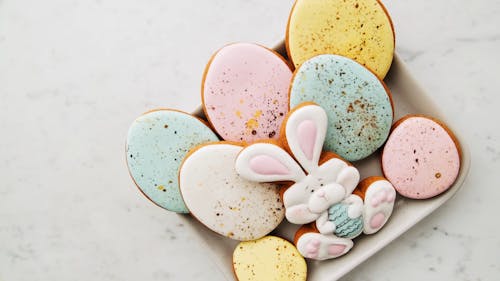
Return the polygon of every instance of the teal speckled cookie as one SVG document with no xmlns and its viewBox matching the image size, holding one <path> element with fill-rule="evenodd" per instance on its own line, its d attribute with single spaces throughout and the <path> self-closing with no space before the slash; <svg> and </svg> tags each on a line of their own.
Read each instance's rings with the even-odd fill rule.
<svg viewBox="0 0 500 281">
<path fill-rule="evenodd" d="M 293 108 L 301 103 L 309 101 L 317 103 L 324 108 L 328 116 L 328 129 L 324 149 L 335 152 L 347 160 L 352 161 L 363 159 L 375 152 L 387 139 L 393 119 L 393 109 L 389 91 L 385 87 L 383 83 L 370 71 L 358 63 L 348 58 L 336 55 L 319 55 L 304 62 L 296 71 L 290 89 L 290 107 Z"/>
<path fill-rule="evenodd" d="M 127 155 L 127 162 L 130 173 L 137 186 L 154 203 L 168 210 L 184 214 L 189 212 L 184 203 L 181 196 L 178 183 L 178 174 L 179 168 L 184 158 L 190 149 L 203 143 L 214 141 L 219 141 L 217 137 L 207 125 L 195 117 L 179 111 L 165 109 L 149 112 L 141 116 L 133 122 L 128 133 L 126 149 Z"/>
</svg>

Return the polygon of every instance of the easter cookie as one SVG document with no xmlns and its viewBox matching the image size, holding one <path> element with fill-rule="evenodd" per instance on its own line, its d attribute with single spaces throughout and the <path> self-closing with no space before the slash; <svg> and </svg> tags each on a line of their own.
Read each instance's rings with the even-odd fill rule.
<svg viewBox="0 0 500 281">
<path fill-rule="evenodd" d="M 424 199 L 433 197 L 442 193 L 452 186 L 458 175 L 460 167 L 460 147 L 452 132 L 442 123 L 432 118 L 420 115 L 408 115 L 396 122 L 384 148 L 382 155 L 382 167 L 385 177 L 391 182 L 398 193 L 403 196 L 415 199 Z"/>
<path fill-rule="evenodd" d="M 305 261 L 293 244 L 281 238 L 273 236 L 267 236 L 257 240 L 242 242 L 238 244 L 233 254 L 233 267 L 237 280 L 242 281 L 260 281 L 264 280 L 283 281 L 305 281 L 307 277 L 307 266 Z"/>
<path fill-rule="evenodd" d="M 202 83 L 202 91 L 203 109 L 209 121 L 224 140 L 242 142 L 251 142 L 261 139 L 278 138 L 280 126 L 284 117 L 288 111 L 288 90 L 292 74 L 290 67 L 281 56 L 269 49 L 255 44 L 243 43 L 236 43 L 224 47 L 215 53 L 206 67 Z"/>
<path fill-rule="evenodd" d="M 393 110 L 391 97 L 389 91 L 382 82 L 370 71 L 358 63 L 348 58 L 336 55 L 319 55 L 303 63 L 296 71 L 290 89 L 290 104 L 292 108 L 304 102 L 311 101 L 316 103 L 326 110 L 328 118 L 328 128 L 324 148 L 329 151 L 333 151 L 348 161 L 355 161 L 365 158 L 373 153 L 382 146 L 389 134 L 393 118 Z"/>
<path fill-rule="evenodd" d="M 178 170 L 183 159 L 190 149 L 203 143 L 217 141 L 217 137 L 205 123 L 186 113 L 174 110 L 163 109 L 146 113 L 135 120 L 128 131 L 126 150 L 127 162 L 130 174 L 141 192 L 154 203 L 168 210 L 181 213 L 187 213 L 188 211 L 180 195 L 178 183 Z"/>
<path fill-rule="evenodd" d="M 197 147 L 186 157 L 180 169 L 179 176 L 180 189 L 185 203 L 191 214 L 207 227 L 220 234 L 233 239 L 245 241 L 257 239 L 266 235 L 277 227 L 284 217 L 284 208 L 279 193 L 279 187 L 275 184 L 250 182 L 239 176 L 234 169 L 234 162 L 243 147 L 238 145 L 225 142 L 218 142 Z"/>
<path fill-rule="evenodd" d="M 382 177 L 372 176 L 361 181 L 356 189 L 353 193 L 361 197 L 364 201 L 364 207 L 363 211 L 364 225 L 363 232 L 366 234 L 374 234 L 383 227 L 388 220 L 393 210 L 396 194 L 395 190 L 391 183 Z"/>
<path fill-rule="evenodd" d="M 296 67 L 313 57 L 320 54 L 335 54 L 345 56 L 355 60 L 373 71 L 380 79 L 384 78 L 388 71 L 392 62 L 395 45 L 395 38 L 391 20 L 384 6 L 376 0 L 297 0 L 290 14 L 286 35 L 286 43 L 288 54 Z"/>
</svg>

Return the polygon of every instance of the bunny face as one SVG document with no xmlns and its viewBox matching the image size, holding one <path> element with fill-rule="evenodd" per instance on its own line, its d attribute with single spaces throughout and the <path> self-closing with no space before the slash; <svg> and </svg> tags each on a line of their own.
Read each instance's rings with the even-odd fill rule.
<svg viewBox="0 0 500 281">
<path fill-rule="evenodd" d="M 286 190 L 283 197 L 286 210 L 286 217 L 291 223 L 300 224 L 305 224 L 317 220 L 321 214 L 327 210 L 332 205 L 343 200 L 346 195 L 346 191 L 344 187 L 334 182 L 325 184 L 323 180 L 315 175 L 309 175 L 303 180 L 296 183 Z"/>
<path fill-rule="evenodd" d="M 242 177 L 252 181 L 263 182 L 290 181 L 295 182 L 285 192 L 283 196 L 287 219 L 293 223 L 302 224 L 314 221 L 331 206 L 341 201 L 352 193 L 359 180 L 359 173 L 356 168 L 350 166 L 343 160 L 336 158 L 329 159 L 319 166 L 320 158 L 327 128 L 327 117 L 325 111 L 318 105 L 307 103 L 298 107 L 289 114 L 284 125 L 285 142 L 290 154 L 281 147 L 270 143 L 256 143 L 247 147 L 238 155 L 235 166 L 236 170 Z"/>
</svg>

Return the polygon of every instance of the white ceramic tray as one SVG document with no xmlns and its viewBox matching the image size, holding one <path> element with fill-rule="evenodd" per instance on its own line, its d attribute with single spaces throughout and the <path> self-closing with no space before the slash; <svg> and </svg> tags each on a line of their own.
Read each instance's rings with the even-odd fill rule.
<svg viewBox="0 0 500 281">
<path fill-rule="evenodd" d="M 443 194 L 434 198 L 425 200 L 412 200 L 397 196 L 393 213 L 389 221 L 378 233 L 368 236 L 362 235 L 355 239 L 353 249 L 345 255 L 336 259 L 324 261 L 308 261 L 308 281 L 330 281 L 338 279 L 366 260 L 446 202 L 457 192 L 464 182 L 470 166 L 470 154 L 468 148 L 459 132 L 455 130 L 451 119 L 444 116 L 428 95 L 411 76 L 401 58 L 396 53 L 393 63 L 385 81 L 392 93 L 395 107 L 395 121 L 407 114 L 425 114 L 439 119 L 445 122 L 455 134 L 461 145 L 462 156 L 460 173 L 454 185 Z M 238 242 L 219 235 L 213 232 L 188 215 L 183 215 L 182 218 L 193 232 L 199 243 L 203 244 L 212 255 L 211 259 L 215 262 L 227 280 L 234 280 L 232 265 L 232 253 Z M 380 164 L 380 155 L 378 152 L 369 158 L 353 163 L 360 170 L 361 178 L 376 175 L 382 175 Z M 298 227 L 285 221 L 271 234 L 291 240 Z M 286 58 L 286 53 L 283 42 L 274 49 Z M 193 114 L 204 118 L 202 109 L 198 108 Z"/>
</svg>

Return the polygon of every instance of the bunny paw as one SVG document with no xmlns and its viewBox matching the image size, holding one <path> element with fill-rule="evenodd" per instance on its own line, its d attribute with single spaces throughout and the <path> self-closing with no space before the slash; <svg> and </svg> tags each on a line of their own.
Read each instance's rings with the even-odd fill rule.
<svg viewBox="0 0 500 281">
<path fill-rule="evenodd" d="M 371 234 L 375 233 L 382 228 L 389 218 L 392 212 L 395 200 L 396 193 L 391 183 L 385 180 L 379 180 L 371 184 L 366 191 L 364 201 L 364 234 Z"/>
<path fill-rule="evenodd" d="M 307 245 L 306 243 L 305 250 L 306 250 L 304 254 L 305 257 L 313 259 L 317 258 L 319 254 L 319 250 L 321 243 L 319 239 L 314 238 L 310 240 L 310 241 Z"/>
<path fill-rule="evenodd" d="M 321 234 L 332 234 L 335 232 L 336 228 L 336 226 L 334 222 L 330 220 L 329 221 L 329 216 L 328 212 L 324 212 L 316 221 L 316 227 Z"/>
<path fill-rule="evenodd" d="M 303 234 L 298 240 L 297 243 L 297 248 L 302 255 L 307 258 L 318 260 L 323 260 L 335 258 L 343 255 L 349 251 L 353 246 L 353 242 L 349 239 L 339 238 L 335 236 L 331 235 L 325 235 L 318 233 L 312 232 Z"/>
<path fill-rule="evenodd" d="M 364 204 L 362 199 L 358 196 L 357 195 L 351 194 L 343 201 L 348 207 L 347 213 L 349 218 L 354 219 L 361 217 L 363 213 L 363 208 Z"/>
<path fill-rule="evenodd" d="M 285 216 L 290 223 L 297 224 L 306 224 L 315 221 L 320 215 L 321 214 L 313 213 L 311 212 L 306 204 L 298 204 L 298 205 L 287 207 Z"/>
</svg>

